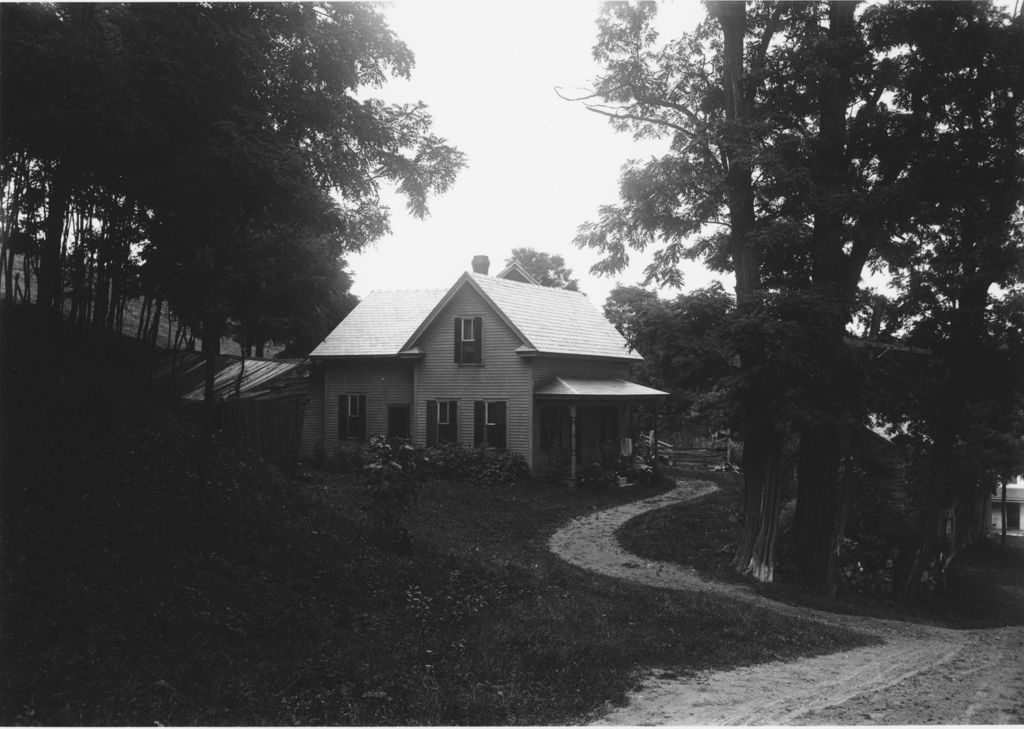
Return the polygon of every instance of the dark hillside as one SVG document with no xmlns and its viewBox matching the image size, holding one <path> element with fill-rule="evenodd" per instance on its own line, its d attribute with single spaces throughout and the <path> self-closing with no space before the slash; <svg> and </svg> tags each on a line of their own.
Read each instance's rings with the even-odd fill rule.
<svg viewBox="0 0 1024 729">
<path fill-rule="evenodd" d="M 196 490 L 194 478 L 198 441 L 195 423 L 173 403 L 147 394 L 142 384 L 142 353 L 125 340 L 103 355 L 81 342 L 43 338 L 28 313 L 7 313 L 3 322 L 2 635 L 3 672 L 0 723 L 140 724 L 158 721 L 244 723 L 255 720 L 266 697 L 246 692 L 245 683 L 281 670 L 289 661 L 273 660 L 281 642 L 306 639 L 317 630 L 317 606 L 297 586 L 315 578 L 304 571 L 309 561 L 290 557 L 309 549 L 304 528 L 288 513 L 294 501 L 283 497 L 285 485 L 263 464 L 220 447 L 213 487 L 204 493 Z M 334 530 L 324 529 L 318 548 L 332 547 Z M 249 676 L 237 674 L 243 664 Z"/>
</svg>

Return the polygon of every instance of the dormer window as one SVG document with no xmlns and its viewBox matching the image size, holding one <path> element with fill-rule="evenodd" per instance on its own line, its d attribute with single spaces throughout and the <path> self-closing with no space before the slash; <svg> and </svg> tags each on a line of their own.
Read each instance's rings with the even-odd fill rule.
<svg viewBox="0 0 1024 729">
<path fill-rule="evenodd" d="M 454 330 L 455 340 L 454 359 L 457 364 L 482 364 L 482 317 L 456 317 Z"/>
</svg>

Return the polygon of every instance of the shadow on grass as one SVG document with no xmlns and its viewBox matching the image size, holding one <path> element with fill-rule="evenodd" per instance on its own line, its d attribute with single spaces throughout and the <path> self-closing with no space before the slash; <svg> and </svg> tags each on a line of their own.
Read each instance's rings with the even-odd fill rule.
<svg viewBox="0 0 1024 729">
<path fill-rule="evenodd" d="M 802 583 L 794 567 L 786 562 L 784 548 L 776 564 L 775 581 L 767 586 L 738 575 L 730 564 L 735 540 L 741 482 L 738 474 L 694 472 L 680 476 L 714 481 L 720 489 L 694 501 L 670 506 L 638 516 L 619 529 L 618 535 L 623 548 L 643 558 L 691 566 L 703 575 L 719 581 L 746 584 L 760 594 L 778 601 L 835 613 L 900 620 L 959 628 L 984 628 L 1024 624 L 1024 548 L 1017 539 L 1002 549 L 992 540 L 975 545 L 963 551 L 953 562 L 947 575 L 948 587 L 944 594 L 926 596 L 914 606 L 896 606 L 887 594 L 857 592 L 842 584 L 838 598 L 830 599 L 816 594 Z"/>
</svg>

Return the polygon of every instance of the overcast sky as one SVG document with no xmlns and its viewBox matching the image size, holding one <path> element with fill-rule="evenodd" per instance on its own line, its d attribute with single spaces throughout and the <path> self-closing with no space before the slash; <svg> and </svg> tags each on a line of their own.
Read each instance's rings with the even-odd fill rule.
<svg viewBox="0 0 1024 729">
<path fill-rule="evenodd" d="M 513 247 L 526 246 L 563 256 L 591 300 L 600 307 L 616 280 L 591 276 L 587 271 L 599 258 L 593 249 L 578 250 L 571 242 L 579 225 L 595 218 L 600 205 L 617 201 L 618 170 L 629 158 L 647 158 L 666 144 L 636 143 L 629 135 L 614 132 L 605 118 L 557 97 L 555 86 L 568 93 L 586 86 L 600 70 L 591 57 L 600 5 L 576 1 L 561 3 L 502 3 L 429 0 L 425 2 L 400 2 L 384 7 L 390 26 L 415 54 L 416 64 L 410 81 L 393 82 L 376 95 L 393 102 L 425 101 L 433 115 L 435 132 L 449 139 L 467 155 L 468 165 L 448 194 L 430 201 L 431 215 L 421 222 L 408 215 L 400 198 L 388 195 L 394 232 L 360 255 L 347 258 L 355 279 L 353 292 L 362 297 L 373 289 L 446 288 L 468 267 L 475 254 L 489 255 L 492 274 L 499 272 Z M 703 5 L 694 1 L 664 3 L 659 13 L 666 28 L 676 32 L 693 27 L 704 15 Z M 696 264 L 686 272 L 686 289 L 706 285 L 711 276 Z M 638 283 L 643 266 L 640 262 L 618 278 L 624 283 Z"/>
</svg>

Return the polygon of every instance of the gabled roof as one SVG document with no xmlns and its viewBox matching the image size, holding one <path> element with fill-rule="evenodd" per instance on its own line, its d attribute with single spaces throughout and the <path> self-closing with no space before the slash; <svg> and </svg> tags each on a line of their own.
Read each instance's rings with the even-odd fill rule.
<svg viewBox="0 0 1024 729">
<path fill-rule="evenodd" d="M 373 291 L 364 298 L 309 356 L 314 357 L 365 356 L 395 356 L 403 349 L 406 342 L 419 325 L 446 293 L 446 289 L 421 289 L 398 291 Z"/>
<path fill-rule="evenodd" d="M 640 355 L 630 351 L 623 337 L 583 293 L 557 288 L 538 286 L 473 274 L 469 274 L 470 278 L 483 292 L 514 324 L 526 338 L 525 342 L 540 353 L 605 357 L 635 360 L 643 360 Z"/>
<path fill-rule="evenodd" d="M 467 272 L 463 274 L 416 330 L 406 343 L 406 347 L 412 347 L 464 285 L 469 285 L 489 304 L 524 344 L 516 352 L 635 360 L 642 360 L 641 355 L 629 351 L 624 339 L 599 310 L 594 307 L 583 293 L 490 277 L 485 275 Z"/>
<path fill-rule="evenodd" d="M 517 262 L 513 262 L 498 274 L 495 278 L 520 281 L 534 285 L 542 285 Z"/>
<path fill-rule="evenodd" d="M 643 357 L 628 350 L 625 340 L 596 307 L 581 293 L 466 272 L 448 290 L 374 291 L 361 301 L 321 344 L 311 352 L 310 357 L 393 356 L 416 353 L 418 341 L 448 303 L 466 286 L 470 286 L 495 312 L 523 343 L 516 351 L 521 354 L 545 354 L 596 357 L 639 361 Z"/>
</svg>

